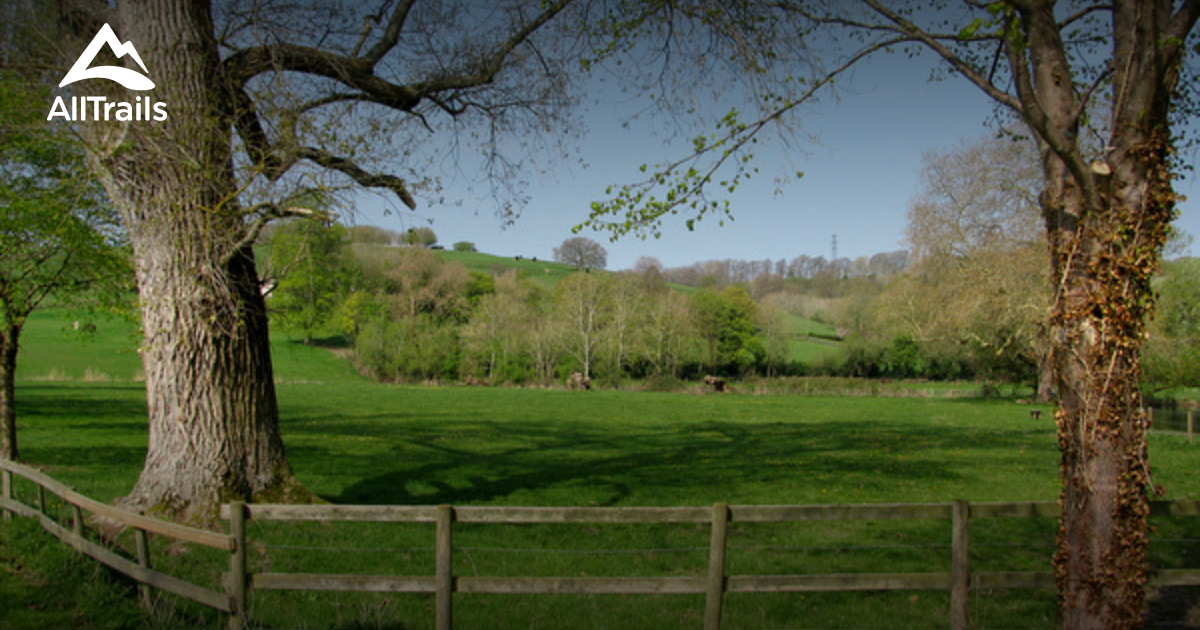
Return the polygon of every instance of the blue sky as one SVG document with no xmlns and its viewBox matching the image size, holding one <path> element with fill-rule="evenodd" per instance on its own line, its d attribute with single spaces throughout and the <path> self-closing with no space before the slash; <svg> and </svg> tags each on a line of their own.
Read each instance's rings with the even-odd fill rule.
<svg viewBox="0 0 1200 630">
<path fill-rule="evenodd" d="M 711 259 L 791 259 L 801 254 L 830 256 L 833 236 L 837 235 L 838 255 L 851 258 L 904 248 L 905 213 L 919 184 L 922 154 L 929 150 L 943 151 L 991 132 L 984 124 L 993 112 L 992 104 L 975 88 L 957 77 L 940 82 L 927 82 L 928 68 L 894 54 L 874 60 L 841 85 L 839 96 L 799 111 L 800 127 L 813 141 L 793 142 L 787 151 L 760 151 L 758 158 L 762 174 L 729 197 L 736 220 L 720 228 L 715 220 L 704 220 L 690 233 L 681 220 L 667 224 L 660 239 L 643 240 L 630 236 L 611 243 L 605 233 L 582 232 L 607 249 L 610 269 L 629 269 L 639 256 L 654 256 L 670 267 Z M 469 240 L 487 254 L 551 257 L 553 248 L 572 235 L 571 228 L 586 218 L 591 201 L 603 199 L 606 186 L 640 179 L 639 166 L 681 157 L 690 145 L 690 134 L 672 138 L 662 120 L 628 121 L 631 106 L 616 95 L 597 98 L 586 112 L 587 132 L 578 146 L 578 157 L 589 166 L 567 161 L 545 175 L 532 175 L 527 191 L 530 201 L 515 224 L 505 228 L 490 199 L 481 200 L 449 184 L 446 199 L 463 201 L 440 206 L 423 203 L 416 213 L 384 214 L 377 198 L 363 195 L 356 222 L 400 230 L 416 225 L 431 225 L 444 245 Z M 1193 178 L 1177 182 L 1177 190 L 1192 199 L 1182 204 L 1178 226 L 1200 239 L 1200 192 Z M 801 170 L 805 177 L 778 186 L 774 179 Z M 1200 245 L 1192 245 L 1190 255 L 1200 254 Z"/>
</svg>

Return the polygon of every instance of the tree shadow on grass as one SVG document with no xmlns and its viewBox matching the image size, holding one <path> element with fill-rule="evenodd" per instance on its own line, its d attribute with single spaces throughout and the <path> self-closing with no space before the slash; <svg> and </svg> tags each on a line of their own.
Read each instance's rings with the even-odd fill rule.
<svg viewBox="0 0 1200 630">
<path fill-rule="evenodd" d="M 141 470 L 146 454 L 145 441 L 148 432 L 144 388 L 135 384 L 21 383 L 17 393 L 16 405 L 20 455 L 23 461 L 43 469 L 65 483 L 75 483 L 82 477 L 94 477 L 102 482 L 118 472 L 135 475 Z"/>
<path fill-rule="evenodd" d="M 117 447 L 109 445 L 92 447 L 31 447 L 22 449 L 22 458 L 40 467 L 67 467 L 76 468 L 99 467 L 124 470 L 140 471 L 146 456 L 146 449 L 142 447 Z"/>
<path fill-rule="evenodd" d="M 1185 517 L 1158 519 L 1151 517 L 1150 524 L 1152 533 L 1149 552 L 1152 577 L 1156 567 L 1167 565 L 1184 568 L 1200 566 L 1200 548 L 1195 544 L 1200 538 L 1200 519 Z M 1175 586 L 1147 589 L 1146 628 L 1200 628 L 1200 586 Z"/>
<path fill-rule="evenodd" d="M 21 383 L 18 388 L 15 401 L 18 420 L 39 421 L 84 420 L 75 424 L 103 423 L 105 427 L 116 427 L 130 429 L 136 427 L 145 432 L 147 411 L 144 387 L 137 385 L 97 385 Z"/>
<path fill-rule="evenodd" d="M 947 462 L 921 454 L 928 449 L 964 445 L 961 432 L 943 428 L 894 427 L 885 423 L 810 423 L 806 424 L 709 422 L 678 426 L 664 425 L 629 436 L 576 425 L 508 422 L 472 423 L 408 429 L 391 457 L 347 466 L 364 470 L 364 476 L 337 495 L 325 497 L 337 503 L 390 504 L 488 503 L 524 492 L 557 493 L 573 503 L 585 505 L 613 505 L 638 494 L 640 501 L 658 495 L 733 501 L 728 492 L 746 484 L 769 484 L 799 475 L 875 488 L 898 483 L 930 484 L 960 479 L 959 473 Z M 1009 448 L 1026 437 L 992 433 L 986 443 L 973 448 Z M 297 458 L 338 456 L 318 446 L 298 449 Z M 446 436 L 470 432 L 471 441 Z"/>
</svg>

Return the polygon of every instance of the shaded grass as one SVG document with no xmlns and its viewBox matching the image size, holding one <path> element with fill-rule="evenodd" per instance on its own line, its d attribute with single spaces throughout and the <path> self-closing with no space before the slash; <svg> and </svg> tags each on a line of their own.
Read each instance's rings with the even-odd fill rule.
<svg viewBox="0 0 1200 630">
<path fill-rule="evenodd" d="M 10 630 L 43 630 L 65 628 L 88 630 L 180 629 L 206 627 L 163 607 L 157 607 L 149 614 L 136 604 L 134 587 L 91 560 L 77 554 L 44 531 L 31 519 L 18 518 L 0 528 L 0 627 Z"/>
</svg>

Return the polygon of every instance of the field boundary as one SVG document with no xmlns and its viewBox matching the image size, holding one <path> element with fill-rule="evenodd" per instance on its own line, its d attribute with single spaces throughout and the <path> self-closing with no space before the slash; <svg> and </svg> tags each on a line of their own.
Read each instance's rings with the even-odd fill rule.
<svg viewBox="0 0 1200 630">
<path fill-rule="evenodd" d="M 773 505 L 745 506 L 720 503 L 704 507 L 544 507 L 225 504 L 219 515 L 229 523 L 228 534 L 196 529 L 143 516 L 89 499 L 31 467 L 0 459 L 0 511 L 37 519 L 43 528 L 76 550 L 138 582 L 144 599 L 150 587 L 167 591 L 228 614 L 230 629 L 248 627 L 247 602 L 252 591 L 341 591 L 434 594 L 436 629 L 453 628 L 453 593 L 530 594 L 701 594 L 705 595 L 704 630 L 720 630 L 726 593 L 756 593 L 918 590 L 950 591 L 950 628 L 969 628 L 969 592 L 974 589 L 1052 589 L 1056 585 L 1052 571 L 970 571 L 970 522 L 979 518 L 1059 518 L 1059 508 L 1056 502 L 1008 502 L 842 505 Z M 677 577 L 501 577 L 455 575 L 453 530 L 457 524 L 703 524 L 711 528 L 705 575 Z M 730 575 L 725 568 L 729 524 L 865 520 L 908 520 L 912 519 L 951 521 L 951 565 L 931 572 L 791 575 Z M 254 572 L 247 565 L 249 541 L 247 522 L 254 521 L 425 523 L 434 524 L 435 575 L 366 575 Z M 221 592 L 193 584 L 151 568 L 147 538 L 150 534 L 218 549 L 230 554 Z M 84 534 L 84 510 L 111 524 L 134 531 L 138 557 L 130 559 Z M 1200 569 L 1157 570 L 1149 577 L 1149 587 L 1200 586 Z M 1200 517 L 1200 501 L 1153 501 L 1150 515 Z M 69 527 L 52 518 L 46 510 L 45 492 L 56 494 L 69 508 Z M 15 498 L 13 475 L 35 484 L 36 505 L 28 505 Z"/>
</svg>

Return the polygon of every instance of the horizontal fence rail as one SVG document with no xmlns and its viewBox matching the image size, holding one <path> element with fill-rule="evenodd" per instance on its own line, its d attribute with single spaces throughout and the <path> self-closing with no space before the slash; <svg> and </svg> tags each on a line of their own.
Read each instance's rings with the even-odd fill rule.
<svg viewBox="0 0 1200 630">
<path fill-rule="evenodd" d="M 719 630 L 726 593 L 789 593 L 856 591 L 934 590 L 950 592 L 950 626 L 957 629 L 969 627 L 968 592 L 980 589 L 1052 589 L 1055 585 L 1052 571 L 972 571 L 970 565 L 970 522 L 977 519 L 1056 519 L 1060 510 L 1055 502 L 892 504 L 807 506 L 743 506 L 720 503 L 705 507 L 544 507 L 225 504 L 220 517 L 230 522 L 228 535 L 160 521 L 97 502 L 27 466 L 0 459 L 0 510 L 37 519 L 43 528 L 77 550 L 144 585 L 179 595 L 228 614 L 231 628 L 247 627 L 247 599 L 253 591 L 297 591 L 422 593 L 434 595 L 435 625 L 440 630 L 453 628 L 453 593 L 526 594 L 688 594 L 705 596 L 704 628 Z M 700 575 L 655 577 L 481 576 L 457 575 L 453 561 L 456 524 L 510 525 L 539 524 L 690 524 L 708 527 L 707 561 Z M 940 571 L 896 573 L 859 573 L 796 575 L 731 575 L 726 567 L 729 526 L 746 523 L 788 523 L 857 520 L 942 520 L 951 522 L 950 563 Z M 430 575 L 384 575 L 253 572 L 248 565 L 249 523 L 253 521 L 415 523 L 433 524 L 434 574 Z M 223 593 L 195 585 L 151 568 L 146 538 L 149 534 L 219 549 L 229 554 Z M 133 560 L 84 537 L 83 511 L 136 533 L 138 557 Z M 1161 569 L 1150 575 L 1149 586 L 1200 586 L 1200 569 Z M 1151 501 L 1151 517 L 1200 517 L 1200 501 Z M 73 511 L 68 528 L 46 512 L 45 492 L 56 494 Z M 13 497 L 13 474 L 35 484 L 38 506 L 29 506 Z"/>
<path fill-rule="evenodd" d="M 705 629 L 720 629 L 723 596 L 727 593 L 760 593 L 911 590 L 942 590 L 951 592 L 951 628 L 968 628 L 968 592 L 973 589 L 1051 589 L 1056 586 L 1052 571 L 971 571 L 969 564 L 969 522 L 973 519 L 1004 518 L 1058 518 L 1060 510 L 1056 502 L 957 503 L 808 506 L 731 506 L 719 503 L 711 507 L 539 507 L 315 505 L 229 505 L 222 507 L 222 517 L 261 521 L 370 522 L 435 524 L 436 571 L 432 576 L 260 573 L 248 575 L 246 590 L 395 592 L 435 594 L 436 628 L 451 629 L 453 593 L 535 594 L 705 594 Z M 455 575 L 453 568 L 453 527 L 457 524 L 708 524 L 711 528 L 707 575 L 695 577 L 492 577 Z M 725 569 L 727 529 L 730 524 L 852 520 L 949 520 L 952 524 L 951 561 L 947 571 L 914 573 L 872 573 L 801 575 L 728 575 Z M 1200 569 L 1157 570 L 1148 583 L 1153 587 L 1200 585 Z M 1158 502 L 1152 502 L 1152 516 L 1200 516 L 1200 501 Z"/>
<path fill-rule="evenodd" d="M 77 551 L 143 585 L 140 590 L 143 601 L 148 601 L 148 587 L 159 589 L 226 613 L 235 613 L 229 594 L 194 584 L 152 568 L 147 537 L 151 534 L 174 540 L 196 544 L 232 553 L 236 548 L 235 538 L 230 535 L 189 527 L 144 516 L 91 499 L 33 468 L 0 458 L 0 475 L 3 485 L 0 495 L 0 508 L 10 513 L 37 520 L 43 529 Z M 102 520 L 106 526 L 134 532 L 137 558 L 127 558 L 106 546 L 88 539 L 85 534 L 85 513 L 89 513 Z M 36 487 L 37 505 L 28 505 L 15 499 L 13 489 L 13 475 L 31 482 Z M 58 497 L 71 510 L 70 527 L 65 526 L 51 516 L 46 507 L 46 492 Z"/>
</svg>

